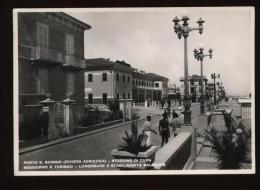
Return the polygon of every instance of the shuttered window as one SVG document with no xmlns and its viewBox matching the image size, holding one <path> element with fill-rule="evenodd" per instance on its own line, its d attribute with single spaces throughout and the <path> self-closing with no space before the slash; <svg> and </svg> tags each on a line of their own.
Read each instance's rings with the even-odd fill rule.
<svg viewBox="0 0 260 190">
<path fill-rule="evenodd" d="M 67 75 L 67 95 L 74 95 L 75 93 L 75 77 L 74 73 L 70 72 L 68 72 Z"/>
<path fill-rule="evenodd" d="M 40 94 L 44 94 L 49 93 L 49 74 L 48 69 L 43 68 L 39 68 L 38 72 L 37 87 L 37 93 Z"/>
<path fill-rule="evenodd" d="M 43 57 L 47 58 L 48 56 L 49 39 L 49 26 L 45 24 L 38 22 L 37 23 L 37 41 L 36 39 L 37 47 L 39 48 L 37 53 L 40 54 L 41 57 Z"/>
<path fill-rule="evenodd" d="M 66 54 L 70 55 L 74 55 L 75 51 L 74 44 L 75 46 L 74 36 L 73 36 L 70 34 L 66 34 Z"/>
</svg>

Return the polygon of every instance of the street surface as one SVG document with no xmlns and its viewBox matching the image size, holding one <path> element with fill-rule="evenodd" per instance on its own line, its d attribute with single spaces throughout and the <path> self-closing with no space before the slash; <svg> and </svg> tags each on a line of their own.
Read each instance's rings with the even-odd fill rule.
<svg viewBox="0 0 260 190">
<path fill-rule="evenodd" d="M 23 170 L 23 165 L 24 161 L 42 161 L 51 160 L 49 161 L 58 160 L 77 160 L 104 159 L 111 160 L 111 156 L 110 154 L 111 150 L 115 149 L 123 142 L 122 137 L 125 136 L 125 130 L 130 131 L 130 124 L 125 126 L 103 131 L 70 141 L 59 144 L 31 152 L 20 155 L 20 160 L 19 164 L 20 170 Z M 153 126 L 157 132 L 157 135 L 153 134 L 152 141 L 154 145 L 160 146 L 161 138 L 158 132 L 158 124 L 162 116 L 160 115 L 152 118 L 152 122 Z M 192 112 L 192 118 L 194 124 L 197 118 L 200 113 L 200 104 L 193 104 L 191 108 Z M 138 121 L 138 128 L 140 129 L 142 125 L 143 121 Z M 146 108 L 148 113 L 150 114 L 150 110 Z M 117 168 L 106 168 L 110 170 Z M 159 112 L 163 113 L 162 108 Z M 157 113 L 154 110 L 153 113 Z M 104 170 L 104 168 L 101 169 Z"/>
</svg>

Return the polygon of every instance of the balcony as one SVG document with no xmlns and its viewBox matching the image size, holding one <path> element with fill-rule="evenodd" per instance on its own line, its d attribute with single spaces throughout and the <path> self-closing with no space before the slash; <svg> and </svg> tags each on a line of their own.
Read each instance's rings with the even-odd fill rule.
<svg viewBox="0 0 260 190">
<path fill-rule="evenodd" d="M 63 53 L 57 50 L 55 50 L 47 48 L 37 47 L 33 47 L 25 45 L 19 45 L 18 48 L 18 52 L 19 58 L 23 58 L 32 60 L 33 61 L 43 61 L 53 63 L 62 63 L 63 61 Z"/>
<path fill-rule="evenodd" d="M 65 67 L 70 68 L 84 68 L 85 66 L 84 59 L 73 55 L 64 55 L 64 53 L 60 51 L 48 48 L 37 47 L 33 47 L 24 45 L 19 45 L 18 48 L 18 52 L 19 58 L 29 59 L 29 60 L 37 62 L 38 60 L 38 63 L 47 63 L 53 65 L 61 64 Z"/>
<path fill-rule="evenodd" d="M 63 61 L 63 53 L 59 51 L 47 48 L 37 47 L 32 47 L 32 58 L 30 59 L 35 60 L 43 60 L 52 62 L 57 63 L 62 63 Z"/>
<path fill-rule="evenodd" d="M 79 68 L 85 68 L 85 66 L 84 59 L 79 57 L 77 57 L 73 55 L 65 55 L 64 57 L 64 61 L 63 65 L 64 67 Z"/>
</svg>

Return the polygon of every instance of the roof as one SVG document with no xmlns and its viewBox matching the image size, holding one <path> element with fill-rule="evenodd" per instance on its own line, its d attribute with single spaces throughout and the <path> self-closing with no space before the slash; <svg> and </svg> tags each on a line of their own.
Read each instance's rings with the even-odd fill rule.
<svg viewBox="0 0 260 190">
<path fill-rule="evenodd" d="M 188 80 L 200 80 L 201 78 L 201 76 L 195 74 L 191 76 L 189 76 Z M 203 75 L 203 80 L 207 80 L 205 81 L 209 80 L 204 76 Z M 184 79 L 184 77 L 182 77 L 181 76 L 180 81 L 183 81 Z"/>
<path fill-rule="evenodd" d="M 55 14 L 57 14 L 67 19 L 76 24 L 80 26 L 85 30 L 89 30 L 91 27 L 91 26 L 73 17 L 63 12 L 58 12 Z"/>
<path fill-rule="evenodd" d="M 146 73 L 145 75 L 151 78 L 152 78 L 153 81 L 163 81 L 167 82 L 170 80 L 167 78 L 154 73 Z"/>
<path fill-rule="evenodd" d="M 85 69 L 88 70 L 103 70 L 108 69 L 124 71 L 131 71 L 131 73 L 133 69 L 130 64 L 127 63 L 123 61 L 115 61 L 115 62 L 108 59 L 102 58 L 95 58 L 91 59 L 86 59 L 85 62 Z"/>
</svg>

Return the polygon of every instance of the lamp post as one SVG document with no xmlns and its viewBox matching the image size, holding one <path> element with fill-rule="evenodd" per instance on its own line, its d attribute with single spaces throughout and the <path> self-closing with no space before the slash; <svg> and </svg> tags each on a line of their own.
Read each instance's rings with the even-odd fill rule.
<svg viewBox="0 0 260 190">
<path fill-rule="evenodd" d="M 214 81 L 214 103 L 216 106 L 216 85 L 215 80 L 216 78 L 220 78 L 220 74 L 213 73 L 212 75 L 211 73 L 211 77 Z"/>
<path fill-rule="evenodd" d="M 188 23 L 189 17 L 185 16 L 183 16 L 181 20 L 176 16 L 173 20 L 174 24 L 174 32 L 177 34 L 179 39 L 181 39 L 181 37 L 184 37 L 184 88 L 185 86 L 184 93 L 184 105 L 185 109 L 183 113 L 184 115 L 184 125 L 191 125 L 191 112 L 190 108 L 191 104 L 189 94 L 188 71 L 188 64 L 187 43 L 187 39 L 189 35 L 190 32 L 194 30 L 198 30 L 201 35 L 203 31 L 203 24 L 205 21 L 200 18 L 197 22 L 199 26 L 195 28 L 190 27 Z M 183 22 L 182 25 L 178 23 L 181 21 Z"/>
<path fill-rule="evenodd" d="M 200 50 L 194 49 L 194 54 L 195 60 L 196 58 L 199 62 L 200 60 L 201 74 L 201 95 L 200 102 L 201 100 L 200 110 L 201 114 L 205 113 L 205 105 L 204 92 L 203 75 L 203 61 L 204 57 L 209 56 L 210 60 L 212 58 L 212 54 L 213 50 L 211 49 L 208 50 L 209 54 L 204 54 L 204 50 L 201 46 L 199 49 Z"/>
</svg>

